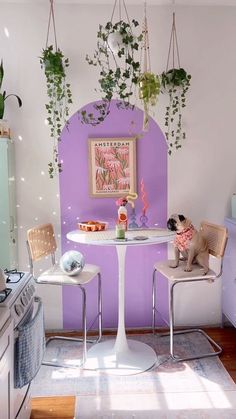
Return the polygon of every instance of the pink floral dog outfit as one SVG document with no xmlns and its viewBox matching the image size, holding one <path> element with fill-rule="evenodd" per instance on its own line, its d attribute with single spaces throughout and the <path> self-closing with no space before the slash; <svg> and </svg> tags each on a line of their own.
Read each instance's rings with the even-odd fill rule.
<svg viewBox="0 0 236 419">
<path fill-rule="evenodd" d="M 181 252 L 185 251 L 189 249 L 190 241 L 191 241 L 195 230 L 193 225 L 191 224 L 188 228 L 179 233 L 177 233 L 174 242 L 174 246 L 178 248 L 180 252 Z"/>
</svg>

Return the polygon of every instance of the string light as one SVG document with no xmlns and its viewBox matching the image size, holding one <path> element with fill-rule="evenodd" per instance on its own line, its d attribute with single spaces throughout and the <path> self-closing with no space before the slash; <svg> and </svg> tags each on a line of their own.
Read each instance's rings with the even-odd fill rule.
<svg viewBox="0 0 236 419">
<path fill-rule="evenodd" d="M 25 180 L 25 178 L 23 177 L 21 177 L 21 181 L 24 182 Z"/>
<path fill-rule="evenodd" d="M 10 37 L 9 32 L 7 27 L 5 27 L 4 30 L 5 35 L 8 39 Z"/>
<path fill-rule="evenodd" d="M 42 196 L 39 196 L 38 199 L 41 200 L 43 199 Z"/>
<path fill-rule="evenodd" d="M 18 135 L 19 142 L 20 141 L 24 140 L 23 139 L 21 135 Z"/>
<path fill-rule="evenodd" d="M 45 172 L 43 171 L 41 171 L 41 175 L 45 175 Z"/>
</svg>

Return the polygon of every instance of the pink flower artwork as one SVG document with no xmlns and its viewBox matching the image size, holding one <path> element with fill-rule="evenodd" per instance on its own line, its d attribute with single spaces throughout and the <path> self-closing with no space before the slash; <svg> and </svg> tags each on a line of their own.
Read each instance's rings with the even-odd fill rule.
<svg viewBox="0 0 236 419">
<path fill-rule="evenodd" d="M 135 138 L 99 138 L 97 139 L 90 139 L 90 192 L 92 196 L 119 196 L 123 195 L 131 190 L 135 192 L 136 181 L 135 177 L 136 149 Z"/>
</svg>

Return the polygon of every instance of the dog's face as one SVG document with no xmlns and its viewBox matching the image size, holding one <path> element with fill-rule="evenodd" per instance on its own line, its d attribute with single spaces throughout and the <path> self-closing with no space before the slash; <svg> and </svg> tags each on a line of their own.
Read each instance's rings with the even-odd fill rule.
<svg viewBox="0 0 236 419">
<path fill-rule="evenodd" d="M 188 219 L 186 219 L 184 215 L 180 214 L 174 214 L 168 219 L 167 224 L 167 228 L 172 231 L 177 232 L 179 232 L 183 230 L 187 227 L 190 222 Z"/>
</svg>

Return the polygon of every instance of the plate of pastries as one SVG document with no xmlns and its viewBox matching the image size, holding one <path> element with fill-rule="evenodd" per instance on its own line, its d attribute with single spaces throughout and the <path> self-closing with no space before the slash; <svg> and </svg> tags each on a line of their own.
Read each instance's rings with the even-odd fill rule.
<svg viewBox="0 0 236 419">
<path fill-rule="evenodd" d="M 89 221 L 85 221 L 78 223 L 78 228 L 83 231 L 91 232 L 96 231 L 103 231 L 107 229 L 108 227 L 108 223 L 104 221 L 100 221 L 88 220 Z"/>
</svg>

